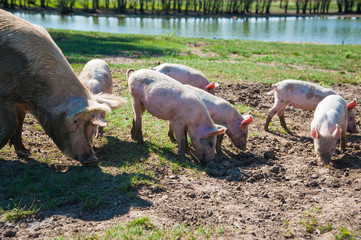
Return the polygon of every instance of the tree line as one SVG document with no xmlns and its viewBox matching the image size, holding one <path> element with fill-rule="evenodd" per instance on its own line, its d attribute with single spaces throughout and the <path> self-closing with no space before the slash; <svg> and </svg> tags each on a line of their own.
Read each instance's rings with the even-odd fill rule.
<svg viewBox="0 0 361 240">
<path fill-rule="evenodd" d="M 85 12 L 96 12 L 102 9 L 114 11 L 116 13 L 123 13 L 127 12 L 142 13 L 148 12 L 152 13 L 179 14 L 189 15 L 191 11 L 194 14 L 202 14 L 206 15 L 219 14 L 247 14 L 251 13 L 262 14 L 271 14 L 272 1 L 275 2 L 275 0 L 56 0 L 55 5 L 59 9 L 61 13 L 65 14 L 73 12 L 76 6 Z M 329 11 L 331 0 L 294 0 L 295 12 L 304 14 L 308 13 L 327 14 Z M 18 7 L 21 8 L 28 8 L 37 4 L 44 9 L 55 4 L 49 0 L 0 0 L 0 7 L 7 9 Z M 336 2 L 338 13 L 361 13 L 361 0 L 335 0 Z M 279 11 L 283 12 L 287 15 L 288 11 L 290 0 L 279 0 Z"/>
</svg>

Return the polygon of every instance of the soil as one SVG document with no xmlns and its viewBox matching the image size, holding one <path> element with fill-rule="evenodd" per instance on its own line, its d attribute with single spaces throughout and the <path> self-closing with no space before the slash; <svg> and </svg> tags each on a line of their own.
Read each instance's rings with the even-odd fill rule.
<svg viewBox="0 0 361 240">
<path fill-rule="evenodd" d="M 74 212 L 71 206 L 45 212 L 38 216 L 15 223 L 0 223 L 0 239 L 46 239 L 57 236 L 71 237 L 78 233 L 97 233 L 117 224 L 130 221 L 139 216 L 148 216 L 153 223 L 160 228 L 166 228 L 188 223 L 194 226 L 205 224 L 223 226 L 227 229 L 219 238 L 226 239 L 281 239 L 285 238 L 304 239 L 332 239 L 335 231 L 323 233 L 319 229 L 310 234 L 300 222 L 308 217 L 312 209 L 320 208 L 315 214 L 320 224 L 331 223 L 336 230 L 345 225 L 350 232 L 359 233 L 361 229 L 361 134 L 347 134 L 347 149 L 345 153 L 336 152 L 330 166 L 322 166 L 317 162 L 310 133 L 310 123 L 314 114 L 309 111 L 296 110 L 291 107 L 286 108 L 286 120 L 293 135 L 276 130 L 281 129 L 278 119 L 274 118 L 274 131 L 265 132 L 263 128 L 268 111 L 273 104 L 273 97 L 265 94 L 272 89 L 268 84 L 244 82 L 238 84 L 224 83 L 217 89 L 216 94 L 235 104 L 246 104 L 254 107 L 254 121 L 250 126 L 250 137 L 247 144 L 248 150 L 241 152 L 233 146 L 226 136 L 223 142 L 223 154 L 218 154 L 215 161 L 207 165 L 207 174 L 196 176 L 191 175 L 184 171 L 174 174 L 166 168 L 156 173 L 157 180 L 162 187 L 144 186 L 137 189 L 137 199 L 110 197 L 111 201 L 95 213 Z M 24 127 L 25 137 L 33 139 L 32 151 L 36 149 L 45 154 L 50 154 L 56 147 L 49 138 L 39 131 L 29 134 L 32 120 L 28 120 Z M 332 87 L 349 102 L 361 91 L 359 86 L 339 84 Z M 62 163 L 75 164 L 65 157 L 59 155 L 53 163 L 61 169 Z M 16 159 L 13 152 L 7 156 L 3 156 L 2 167 L 11 167 L 11 159 Z M 114 92 L 120 92 L 120 84 L 116 84 Z M 356 116 L 360 116 L 360 108 L 356 107 Z M 357 128 L 361 130 L 360 121 Z"/>
</svg>

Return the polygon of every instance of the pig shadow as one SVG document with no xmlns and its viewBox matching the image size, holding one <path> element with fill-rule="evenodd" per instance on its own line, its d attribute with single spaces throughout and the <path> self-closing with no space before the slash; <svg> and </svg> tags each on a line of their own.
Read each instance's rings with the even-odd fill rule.
<svg viewBox="0 0 361 240">
<path fill-rule="evenodd" d="M 221 153 L 217 154 L 218 163 L 222 164 L 223 161 L 229 161 L 234 162 L 231 164 L 237 167 L 242 168 L 244 169 L 259 166 L 261 166 L 265 164 L 268 164 L 270 159 L 263 158 L 247 151 L 245 151 L 239 150 L 239 153 L 235 153 L 226 149 L 222 149 Z M 273 158 L 276 159 L 278 158 Z"/>
<path fill-rule="evenodd" d="M 283 133 L 275 131 L 266 131 L 266 132 L 276 136 L 295 141 L 313 141 L 311 137 L 307 136 L 297 135 L 299 134 L 291 132 Z"/>
<path fill-rule="evenodd" d="M 113 136 L 106 136 L 107 142 L 106 144 L 99 148 L 93 148 L 100 163 L 105 166 L 110 166 L 119 167 L 135 165 L 141 161 L 141 159 L 146 159 L 150 156 L 151 150 L 149 143 L 145 142 L 143 144 L 139 144 L 133 141 L 123 141 Z"/>
<path fill-rule="evenodd" d="M 361 136 L 358 134 L 347 134 L 346 139 L 347 146 L 346 149 L 345 153 L 340 156 L 342 157 L 334 159 L 332 162 L 333 167 L 337 168 L 338 169 L 347 169 L 345 168 L 354 169 L 361 169 Z M 338 145 L 339 147 L 339 142 Z"/>
<path fill-rule="evenodd" d="M 125 214 L 134 206 L 144 208 L 151 206 L 152 203 L 138 196 L 138 186 L 133 183 L 139 180 L 158 183 L 153 177 L 143 173 L 111 172 L 106 172 L 101 168 L 102 162 L 98 165 L 94 166 L 71 166 L 66 168 L 66 171 L 59 171 L 55 168 L 30 158 L 24 160 L 0 158 L 0 186 L 2 186 L 0 193 L 0 206 L 5 210 L 10 210 L 17 208 L 27 210 L 33 208 L 39 209 L 40 213 L 37 218 L 47 217 L 55 215 L 62 215 L 89 221 L 99 221 L 111 219 L 117 216 Z M 140 159 L 132 158 L 135 162 Z"/>
</svg>

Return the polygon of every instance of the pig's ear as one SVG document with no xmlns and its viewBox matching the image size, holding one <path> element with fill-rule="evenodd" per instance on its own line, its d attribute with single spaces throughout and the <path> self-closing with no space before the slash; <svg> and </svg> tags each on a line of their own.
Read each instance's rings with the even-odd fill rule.
<svg viewBox="0 0 361 240">
<path fill-rule="evenodd" d="M 244 120 L 241 122 L 240 127 L 248 126 L 251 122 L 252 124 L 253 119 L 252 115 L 246 115 Z"/>
<path fill-rule="evenodd" d="M 110 112 L 111 108 L 106 104 L 101 104 L 96 101 L 92 100 L 88 100 L 88 104 L 84 106 L 78 106 L 78 108 L 73 108 L 68 110 L 67 114 L 67 118 L 72 122 L 76 121 L 78 119 L 82 119 L 86 121 L 91 120 L 92 120 L 94 112 L 100 112 L 98 111 L 106 112 Z"/>
<path fill-rule="evenodd" d="M 215 136 L 220 134 L 224 134 L 226 130 L 226 128 L 220 125 L 217 125 L 216 123 L 216 129 L 214 129 L 209 132 L 205 135 L 205 138 L 212 137 L 210 136 Z"/>
<path fill-rule="evenodd" d="M 123 105 L 127 103 L 128 102 L 124 99 L 110 94 L 100 93 L 99 94 L 93 95 L 92 98 L 101 104 L 105 104 L 112 109 L 121 107 Z"/>
<path fill-rule="evenodd" d="M 102 127 L 108 126 L 107 125 L 107 121 L 102 118 L 97 115 L 99 114 L 93 113 L 90 115 L 92 116 L 91 121 L 92 124 L 95 125 Z"/>
<path fill-rule="evenodd" d="M 320 133 L 318 132 L 317 128 L 313 129 L 311 131 L 312 138 L 317 139 L 320 137 Z"/>
<path fill-rule="evenodd" d="M 357 103 L 357 99 L 355 98 L 354 100 L 347 105 L 348 111 L 351 111 L 356 107 Z"/>
<path fill-rule="evenodd" d="M 341 131 L 341 127 L 337 124 L 336 123 L 336 128 L 333 132 L 332 135 L 335 140 L 338 140 L 340 137 Z"/>
<path fill-rule="evenodd" d="M 219 85 L 218 81 L 217 83 L 212 83 L 208 84 L 205 88 L 206 91 L 211 91 L 215 89 L 215 88 L 219 86 Z"/>
</svg>

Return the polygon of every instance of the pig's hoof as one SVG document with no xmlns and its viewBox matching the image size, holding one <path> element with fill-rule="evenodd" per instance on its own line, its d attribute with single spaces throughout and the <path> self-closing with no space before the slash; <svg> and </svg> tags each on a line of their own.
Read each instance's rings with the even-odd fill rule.
<svg viewBox="0 0 361 240">
<path fill-rule="evenodd" d="M 177 143 L 176 139 L 173 137 L 171 137 L 169 136 L 171 142 L 173 143 Z"/>
<path fill-rule="evenodd" d="M 98 160 L 96 159 L 92 160 L 90 160 L 84 161 L 82 163 L 82 165 L 91 166 L 96 165 L 98 162 Z"/>
<path fill-rule="evenodd" d="M 330 166 L 330 161 L 320 161 L 320 164 L 319 164 L 321 167 L 325 167 Z"/>
<path fill-rule="evenodd" d="M 17 150 L 16 149 L 16 153 L 19 158 L 26 158 L 30 155 L 30 151 L 29 150 L 24 148 L 25 149 Z"/>
<path fill-rule="evenodd" d="M 284 128 L 284 130 L 285 130 L 287 134 L 293 135 L 293 134 L 288 128 Z"/>
<path fill-rule="evenodd" d="M 94 137 L 98 138 L 102 138 L 103 137 L 103 133 L 99 133 Z"/>
</svg>

